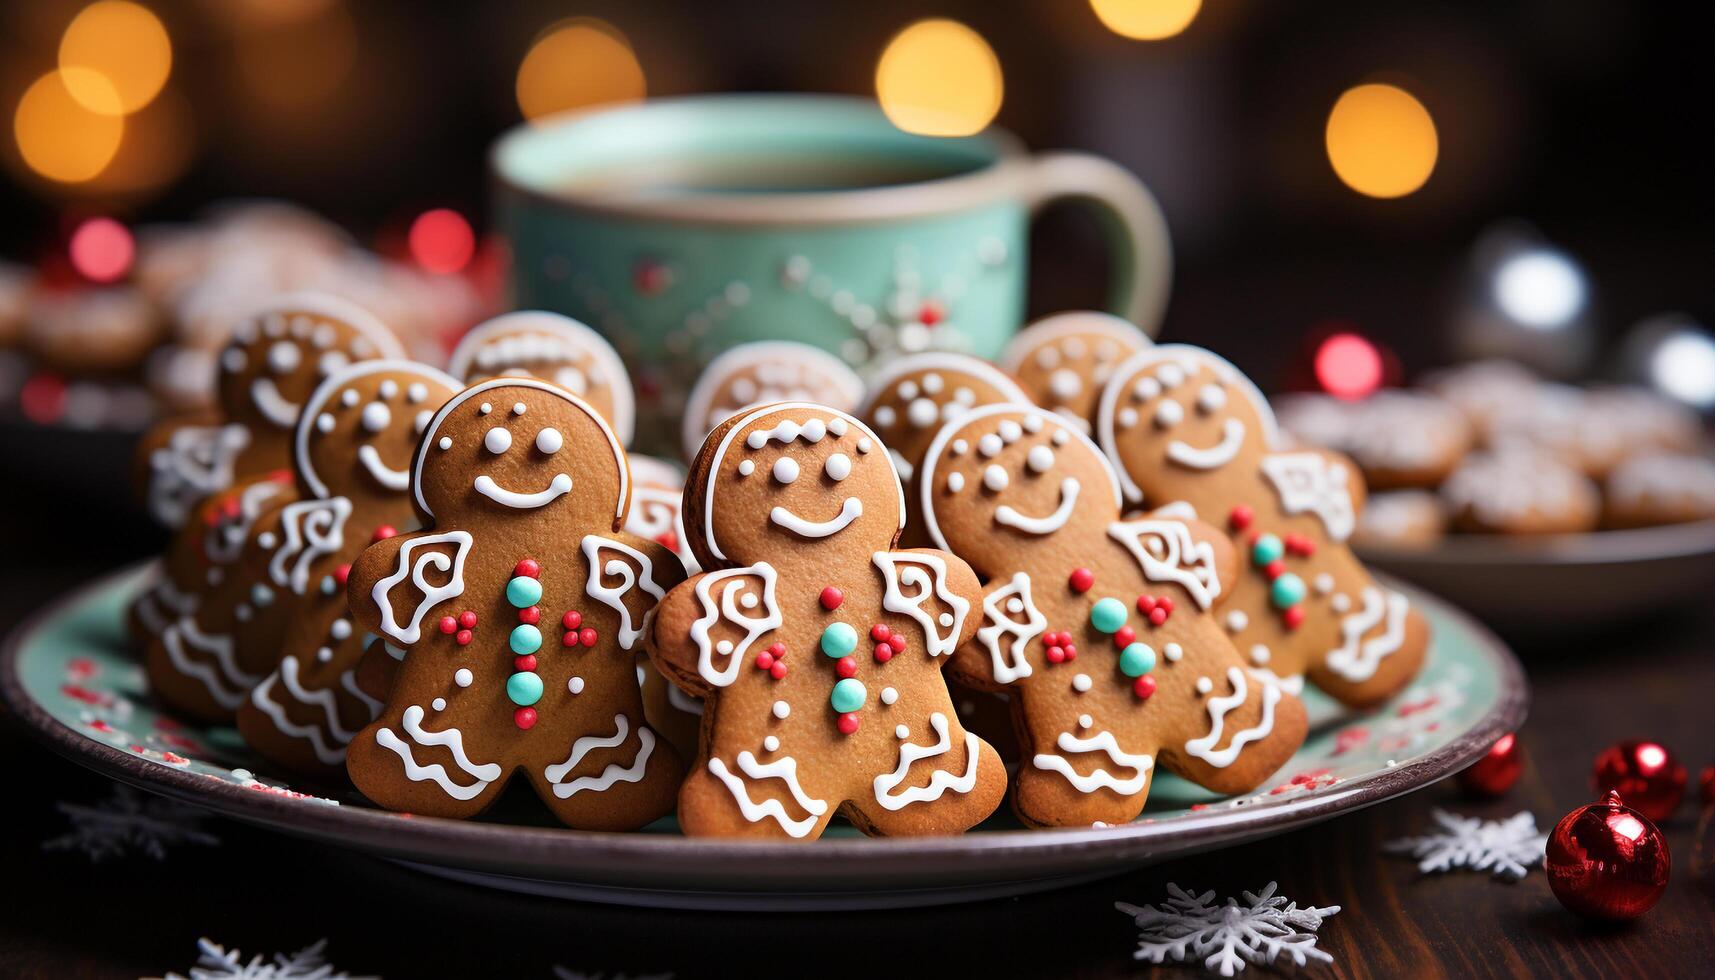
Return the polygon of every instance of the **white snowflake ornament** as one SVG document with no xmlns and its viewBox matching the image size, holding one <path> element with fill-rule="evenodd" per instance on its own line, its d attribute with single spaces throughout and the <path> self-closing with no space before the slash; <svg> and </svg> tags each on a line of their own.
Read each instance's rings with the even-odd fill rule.
<svg viewBox="0 0 1715 980">
<path fill-rule="evenodd" d="M 63 836 L 44 841 L 43 850 L 79 850 L 93 863 L 139 851 L 156 860 L 164 860 L 169 847 L 184 844 L 214 846 L 221 842 L 201 827 L 209 815 L 206 811 L 167 799 L 143 797 L 129 786 L 118 785 L 109 799 L 93 806 L 58 802 L 55 807 L 69 818 L 73 830 Z"/>
<path fill-rule="evenodd" d="M 1340 906 L 1302 908 L 1275 893 L 1278 883 L 1272 882 L 1259 894 L 1243 892 L 1244 904 L 1230 897 L 1225 904 L 1211 904 L 1216 894 L 1211 890 L 1195 897 L 1170 882 L 1168 901 L 1158 906 L 1139 906 L 1115 902 L 1116 909 L 1132 917 L 1142 932 L 1134 958 L 1160 964 L 1169 958 L 1182 963 L 1190 956 L 1202 957 L 1205 968 L 1231 978 L 1248 964 L 1271 964 L 1283 953 L 1301 968 L 1312 960 L 1332 964 L 1332 957 L 1316 947 L 1316 932 L 1325 919 L 1341 911 Z"/>
<path fill-rule="evenodd" d="M 196 965 L 191 968 L 187 976 L 169 972 L 163 980 L 379 980 L 375 977 L 355 977 L 345 972 L 338 972 L 324 959 L 325 938 L 292 954 L 275 953 L 271 961 L 267 961 L 259 954 L 245 962 L 239 949 L 229 949 L 204 937 L 198 941 L 199 957 Z"/>
<path fill-rule="evenodd" d="M 1529 868 L 1541 864 L 1545 853 L 1546 835 L 1538 832 L 1534 815 L 1525 810 L 1504 821 L 1485 821 L 1479 818 L 1464 817 L 1437 809 L 1431 815 L 1440 828 L 1439 832 L 1392 841 L 1383 846 L 1386 852 L 1407 854 L 1419 859 L 1418 867 L 1421 873 L 1435 873 L 1464 868 L 1475 871 L 1492 871 L 1496 877 L 1514 880 L 1524 878 Z"/>
</svg>

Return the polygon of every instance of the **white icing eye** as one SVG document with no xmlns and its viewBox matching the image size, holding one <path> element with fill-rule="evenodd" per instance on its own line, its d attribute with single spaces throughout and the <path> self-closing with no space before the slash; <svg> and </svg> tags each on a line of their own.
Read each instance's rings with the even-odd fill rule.
<svg viewBox="0 0 1715 980">
<path fill-rule="evenodd" d="M 1133 397 L 1138 400 L 1149 400 L 1159 396 L 1162 390 L 1160 382 L 1152 377 L 1143 377 L 1138 380 L 1133 387 Z"/>
<path fill-rule="evenodd" d="M 286 374 L 296 369 L 301 362 L 302 354 L 300 349 L 295 343 L 280 341 L 271 345 L 267 357 L 270 369 L 277 374 Z"/>
<path fill-rule="evenodd" d="M 428 390 L 426 385 L 420 382 L 414 382 L 408 386 L 406 396 L 409 403 L 420 403 L 427 399 L 428 395 Z"/>
<path fill-rule="evenodd" d="M 740 377 L 733 380 L 730 390 L 734 398 L 742 402 L 749 402 L 755 400 L 757 392 L 756 384 L 752 379 L 745 377 Z"/>
<path fill-rule="evenodd" d="M 335 419 L 331 414 L 323 413 L 317 419 L 316 424 L 317 430 L 324 434 L 331 432 L 335 427 Z"/>
<path fill-rule="evenodd" d="M 827 476 L 836 481 L 840 481 L 848 477 L 852 470 L 852 463 L 849 457 L 842 453 L 835 453 L 828 458 L 824 465 L 824 469 Z"/>
<path fill-rule="evenodd" d="M 967 441 L 963 439 L 955 439 L 949 444 L 950 454 L 955 456 L 964 454 L 970 449 Z"/>
<path fill-rule="evenodd" d="M 1039 349 L 1036 354 L 1036 359 L 1038 366 L 1045 370 L 1051 370 L 1059 364 L 1060 358 L 1058 351 L 1051 346 Z"/>
<path fill-rule="evenodd" d="M 1201 389 L 1197 397 L 1197 403 L 1200 410 L 1206 414 L 1218 411 L 1226 405 L 1227 397 L 1223 388 L 1217 384 L 1208 384 Z"/>
<path fill-rule="evenodd" d="M 999 492 L 1007 487 L 1009 480 L 1006 470 L 998 464 L 991 464 L 984 469 L 983 480 L 984 486 L 991 491 Z"/>
<path fill-rule="evenodd" d="M 414 421 L 415 431 L 420 434 L 425 430 L 432 419 L 433 413 L 427 410 L 424 410 L 417 413 Z"/>
<path fill-rule="evenodd" d="M 1055 455 L 1052 449 L 1044 445 L 1038 445 L 1031 448 L 1028 453 L 1026 462 L 1031 471 L 1040 474 L 1048 471 L 1053 468 L 1055 461 Z"/>
<path fill-rule="evenodd" d="M 479 405 L 479 414 L 486 416 L 492 412 L 492 404 L 485 402 Z"/>
<path fill-rule="evenodd" d="M 754 462 L 748 458 L 739 462 L 737 467 L 737 471 L 740 476 L 749 476 L 754 472 L 755 466 Z"/>
<path fill-rule="evenodd" d="M 977 446 L 978 452 L 985 457 L 994 457 L 1000 453 L 1004 445 L 1000 436 L 990 432 L 979 438 Z"/>
<path fill-rule="evenodd" d="M 1056 397 L 1062 400 L 1069 400 L 1076 397 L 1082 391 L 1082 380 L 1077 373 L 1069 369 L 1063 368 L 1053 372 L 1049 379 L 1049 391 Z"/>
<path fill-rule="evenodd" d="M 891 406 L 882 405 L 876 408 L 874 415 L 877 425 L 884 428 L 890 427 L 897 421 L 897 414 Z"/>
<path fill-rule="evenodd" d="M 1176 364 L 1169 363 L 1161 366 L 1157 373 L 1157 378 L 1162 386 L 1169 389 L 1184 383 L 1186 379 L 1184 370 Z"/>
<path fill-rule="evenodd" d="M 391 399 L 397 396 L 398 392 L 398 387 L 397 382 L 391 379 L 386 379 L 381 382 L 378 388 L 379 397 L 383 399 Z"/>
<path fill-rule="evenodd" d="M 1062 348 L 1068 358 L 1077 359 L 1084 357 L 1087 351 L 1083 339 L 1076 337 L 1067 337 L 1062 344 Z"/>
<path fill-rule="evenodd" d="M 1156 425 L 1160 428 L 1169 428 L 1183 420 L 1184 412 L 1182 406 L 1176 401 L 1169 398 L 1159 403 L 1154 417 Z"/>
<path fill-rule="evenodd" d="M 792 458 L 783 456 L 776 461 L 772 469 L 773 478 L 778 482 L 784 485 L 788 485 L 794 482 L 800 474 L 799 464 Z"/>
<path fill-rule="evenodd" d="M 918 428 L 926 428 L 936 423 L 938 419 L 938 411 L 935 403 L 926 398 L 917 398 L 910 403 L 907 409 L 907 417 L 911 424 Z"/>
<path fill-rule="evenodd" d="M 1002 421 L 998 427 L 998 432 L 1004 443 L 1009 444 L 1018 440 L 1022 435 L 1022 428 L 1015 420 L 1007 419 Z"/>
<path fill-rule="evenodd" d="M 230 373 L 239 373 L 245 368 L 247 361 L 244 351 L 236 347 L 225 350 L 220 358 L 223 369 Z"/>
<path fill-rule="evenodd" d="M 970 406 L 974 404 L 976 400 L 976 396 L 973 390 L 967 387 L 960 387 L 954 392 L 953 401 L 958 404 L 966 406 Z"/>
<path fill-rule="evenodd" d="M 902 400 L 909 401 L 915 399 L 918 395 L 920 390 L 916 382 L 908 379 L 900 383 L 897 390 L 899 396 Z"/>
<path fill-rule="evenodd" d="M 378 433 L 386 429 L 391 421 L 391 413 L 387 406 L 380 402 L 372 402 L 364 407 L 361 418 L 361 422 L 364 429 L 373 433 Z"/>
<path fill-rule="evenodd" d="M 512 440 L 511 432 L 500 425 L 489 429 L 484 438 L 484 446 L 490 452 L 496 455 L 504 454 L 511 446 Z"/>
<path fill-rule="evenodd" d="M 543 453 L 548 454 L 556 453 L 562 448 L 563 438 L 556 428 L 546 427 L 538 432 L 535 441 L 536 448 Z"/>
<path fill-rule="evenodd" d="M 1119 425 L 1122 428 L 1128 429 L 1136 425 L 1138 420 L 1138 414 L 1135 408 L 1128 406 L 1121 409 L 1115 414 Z"/>
<path fill-rule="evenodd" d="M 347 389 L 341 392 L 340 403 L 346 407 L 355 407 L 361 399 L 360 393 L 355 389 Z"/>
<path fill-rule="evenodd" d="M 933 395 L 938 393 L 944 388 L 944 380 L 939 374 L 933 373 L 925 375 L 922 380 L 922 388 L 925 393 Z"/>
<path fill-rule="evenodd" d="M 954 472 L 948 475 L 946 484 L 948 491 L 954 493 L 961 492 L 965 485 L 965 478 L 963 474 L 958 472 Z"/>
<path fill-rule="evenodd" d="M 329 376 L 345 368 L 349 363 L 349 359 L 342 351 L 332 350 L 322 354 L 318 361 L 318 369 L 323 376 Z"/>
</svg>

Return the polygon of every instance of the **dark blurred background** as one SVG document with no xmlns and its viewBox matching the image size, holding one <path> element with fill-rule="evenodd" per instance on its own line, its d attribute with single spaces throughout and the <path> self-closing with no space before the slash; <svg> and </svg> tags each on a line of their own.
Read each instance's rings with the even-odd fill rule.
<svg viewBox="0 0 1715 980">
<path fill-rule="evenodd" d="M 1076 147 L 1109 155 L 1141 175 L 1164 202 L 1180 258 L 1165 334 L 1219 348 L 1272 388 L 1302 384 L 1306 339 L 1337 324 L 1358 329 L 1394 349 L 1408 373 L 1449 358 L 1449 295 L 1480 237 L 1499 221 L 1520 220 L 1582 263 L 1589 276 L 1597 333 L 1610 340 L 1660 310 L 1711 315 L 1712 192 L 1703 151 L 1712 84 L 1706 67 L 1715 18 L 1708 5 L 1561 0 L 1503 2 L 1180 0 L 873 0 L 863 3 L 700 2 L 576 0 L 425 5 L 397 0 L 147 0 L 171 39 L 171 77 L 147 107 L 127 118 L 123 144 L 104 174 L 76 184 L 43 179 L 20 155 L 20 115 L 6 141 L 0 255 L 33 263 L 62 252 L 77 222 L 97 213 L 128 223 L 186 219 L 208 202 L 238 196 L 284 197 L 326 214 L 372 245 L 430 207 L 454 207 L 482 231 L 487 203 L 486 150 L 493 137 L 521 120 L 517 86 L 526 53 L 564 19 L 629 45 L 649 97 L 750 89 L 873 94 L 877 59 L 894 34 L 922 17 L 952 17 L 977 31 L 999 57 L 1005 92 L 996 120 L 1035 148 Z M 1355 192 L 1334 173 L 1324 135 L 1331 110 L 1344 91 L 1367 82 L 1391 83 L 1415 98 L 1432 119 L 1438 146 L 1427 182 L 1402 198 L 1380 199 Z M 1106 273 L 1093 219 L 1068 207 L 1044 216 L 1037 239 L 1032 313 L 1098 303 Z M 8 0 L 0 17 L 0 101 L 14 108 L 31 83 L 54 68 L 63 33 L 86 1 Z M 1184 29 L 1158 40 L 1131 40 L 1103 23 L 1098 7 L 1120 28 L 1171 31 L 1176 9 L 1195 13 Z M 629 93 L 623 71 L 582 82 L 591 98 Z"/>
</svg>

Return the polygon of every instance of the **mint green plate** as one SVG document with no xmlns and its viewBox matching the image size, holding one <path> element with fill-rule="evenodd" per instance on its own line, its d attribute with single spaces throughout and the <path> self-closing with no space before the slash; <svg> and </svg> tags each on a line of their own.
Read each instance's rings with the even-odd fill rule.
<svg viewBox="0 0 1715 980">
<path fill-rule="evenodd" d="M 1520 665 L 1500 642 L 1466 616 L 1419 591 L 1411 596 L 1430 620 L 1435 637 L 1422 673 L 1412 687 L 1378 710 L 1347 715 L 1313 689 L 1305 694 L 1314 727 L 1303 748 L 1257 792 L 1237 797 L 1214 797 L 1164 774 L 1156 779 L 1148 810 L 1132 825 L 1029 831 L 1002 815 L 957 838 L 866 839 L 848 831 L 809 844 L 684 838 L 670 820 L 633 834 L 582 832 L 553 826 L 523 799 L 505 801 L 489 819 L 465 822 L 391 813 L 373 808 L 348 788 L 295 785 L 273 777 L 229 728 L 182 722 L 157 709 L 147 695 L 141 668 L 122 641 L 124 606 L 151 571 L 142 566 L 78 589 L 19 629 L 0 648 L 0 693 L 11 713 L 55 751 L 113 778 L 238 819 L 402 862 L 431 873 L 498 888 L 611 903 L 682 908 L 832 909 L 927 905 L 1022 893 L 1118 873 L 1143 864 L 1285 832 L 1421 788 L 1474 762 L 1495 739 L 1523 723 L 1528 696 Z"/>
</svg>

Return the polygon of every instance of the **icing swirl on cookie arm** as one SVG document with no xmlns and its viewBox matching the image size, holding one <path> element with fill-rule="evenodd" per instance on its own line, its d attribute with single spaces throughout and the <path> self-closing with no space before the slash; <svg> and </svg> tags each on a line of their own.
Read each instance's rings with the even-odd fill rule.
<svg viewBox="0 0 1715 980">
<path fill-rule="evenodd" d="M 782 627 L 784 622 L 776 595 L 777 572 L 770 564 L 763 562 L 743 568 L 725 569 L 703 574 L 696 579 L 693 590 L 701 614 L 690 627 L 690 638 L 697 651 L 697 672 L 705 682 L 717 688 L 732 685 L 747 660 L 748 652 L 758 639 Z"/>
<path fill-rule="evenodd" d="M 882 604 L 887 611 L 909 616 L 923 628 L 926 639 L 926 648 L 933 658 L 951 654 L 962 639 L 965 619 L 970 609 L 970 601 L 953 589 L 949 578 L 948 557 L 933 551 L 916 550 L 904 552 L 876 552 L 871 558 L 882 574 L 885 589 Z"/>
<path fill-rule="evenodd" d="M 399 547 L 392 572 L 376 580 L 369 593 L 379 619 L 378 632 L 407 646 L 421 639 L 421 622 L 435 606 L 462 595 L 465 588 L 463 570 L 474 539 L 469 531 L 456 530 L 439 533 L 424 533 L 405 536 Z M 401 601 L 413 603 L 403 622 L 397 614 L 392 592 L 402 585 L 408 590 L 400 595 Z M 439 584 L 429 581 L 431 572 L 447 579 Z M 359 559 L 358 570 L 372 563 Z M 385 548 L 390 543 L 385 541 L 374 547 Z"/>
</svg>

